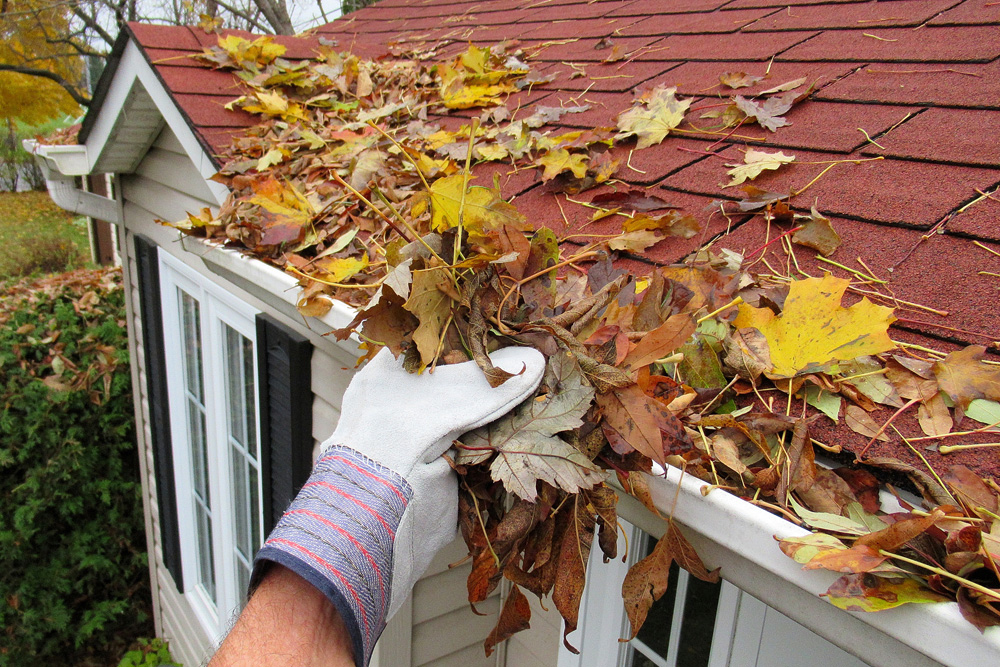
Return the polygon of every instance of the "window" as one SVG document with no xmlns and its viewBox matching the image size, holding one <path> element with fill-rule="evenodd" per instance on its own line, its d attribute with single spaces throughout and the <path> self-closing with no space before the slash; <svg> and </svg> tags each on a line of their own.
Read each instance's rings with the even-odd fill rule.
<svg viewBox="0 0 1000 667">
<path fill-rule="evenodd" d="M 167 379 L 181 555 L 185 593 L 206 632 L 214 639 L 221 639 L 234 615 L 240 610 L 249 580 L 253 556 L 262 543 L 263 523 L 258 403 L 255 311 L 162 251 L 160 255 L 161 293 Z"/>
<path fill-rule="evenodd" d="M 700 581 L 675 565 L 671 568 L 668 590 L 652 607 L 638 636 L 628 643 L 620 643 L 617 638 L 629 636 L 629 624 L 620 601 L 621 582 L 630 566 L 650 553 L 656 540 L 626 521 L 620 521 L 632 547 L 626 564 L 619 559 L 605 564 L 599 549 L 592 550 L 577 631 L 568 638 L 582 651 L 576 656 L 561 646 L 557 667 L 797 667 L 807 655 L 811 664 L 845 667 L 866 667 L 864 663 L 754 597 L 723 580 L 715 585 Z"/>
</svg>

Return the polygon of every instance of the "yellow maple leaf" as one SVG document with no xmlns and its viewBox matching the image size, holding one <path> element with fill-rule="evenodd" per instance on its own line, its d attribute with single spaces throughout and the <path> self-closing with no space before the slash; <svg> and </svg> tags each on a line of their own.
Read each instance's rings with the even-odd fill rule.
<svg viewBox="0 0 1000 667">
<path fill-rule="evenodd" d="M 525 230 L 524 218 L 515 207 L 502 199 L 495 189 L 478 186 L 468 186 L 463 203 L 462 188 L 466 181 L 464 174 L 460 173 L 436 180 L 430 187 L 430 199 L 432 211 L 432 225 L 435 231 L 441 232 L 458 226 L 460 222 L 473 241 L 483 241 L 489 231 L 505 226 L 520 230 Z"/>
<path fill-rule="evenodd" d="M 791 377 L 802 372 L 812 372 L 833 361 L 844 361 L 893 349 L 895 345 L 887 334 L 888 326 L 895 321 L 892 308 L 876 305 L 865 299 L 846 309 L 839 304 L 850 281 L 827 274 L 822 278 L 813 278 L 792 282 L 781 315 L 776 315 L 769 309 L 740 304 L 739 313 L 733 324 L 738 328 L 752 327 L 761 331 L 767 340 L 769 346 L 774 376 Z"/>
<path fill-rule="evenodd" d="M 367 254 L 356 257 L 337 258 L 329 257 L 325 257 L 320 259 L 315 262 L 315 266 L 323 271 L 328 275 L 321 276 L 326 280 L 337 283 L 342 283 L 356 275 L 365 269 L 369 263 Z"/>
<path fill-rule="evenodd" d="M 783 165 L 795 161 L 795 155 L 787 155 L 781 152 L 771 153 L 756 150 L 751 148 L 747 150 L 744 159 L 744 164 L 727 164 L 728 167 L 733 167 L 727 173 L 733 179 L 723 187 L 732 187 L 753 179 L 765 170 L 777 170 Z"/>
<path fill-rule="evenodd" d="M 684 115 L 691 103 L 691 99 L 679 100 L 675 98 L 676 88 L 659 86 L 644 97 L 639 99 L 633 107 L 618 116 L 619 139 L 635 134 L 638 138 L 637 150 L 661 143 L 671 131 L 683 121 Z"/>
<path fill-rule="evenodd" d="M 581 153 L 571 153 L 565 149 L 556 149 L 548 152 L 537 160 L 537 164 L 545 168 L 542 177 L 542 181 L 548 181 L 564 171 L 571 171 L 576 178 L 585 178 L 588 168 L 589 156 Z"/>
</svg>

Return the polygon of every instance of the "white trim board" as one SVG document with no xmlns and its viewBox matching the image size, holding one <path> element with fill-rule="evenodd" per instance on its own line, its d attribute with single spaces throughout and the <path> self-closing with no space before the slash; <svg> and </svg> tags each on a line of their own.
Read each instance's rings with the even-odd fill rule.
<svg viewBox="0 0 1000 667">
<path fill-rule="evenodd" d="M 129 100 L 135 96 L 136 85 L 141 86 L 149 97 L 165 123 L 169 126 L 220 205 L 225 201 L 229 189 L 209 179 L 218 171 L 207 154 L 170 94 L 163 86 L 159 78 L 134 41 L 130 39 L 125 47 L 102 105 L 86 142 L 90 159 L 90 171 L 93 172 L 101 166 L 101 162 L 109 157 L 109 152 L 116 143 L 115 131 L 122 121 L 129 122 L 129 118 L 122 115 L 128 106 Z M 147 145 L 141 148 L 142 155 L 149 149 Z M 156 135 L 155 130 L 148 143 L 152 143 Z"/>
</svg>

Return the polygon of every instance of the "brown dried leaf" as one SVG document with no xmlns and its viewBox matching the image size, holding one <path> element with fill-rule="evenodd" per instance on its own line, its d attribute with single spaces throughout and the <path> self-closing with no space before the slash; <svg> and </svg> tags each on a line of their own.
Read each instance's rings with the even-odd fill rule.
<svg viewBox="0 0 1000 667">
<path fill-rule="evenodd" d="M 568 642 L 567 636 L 576 629 L 578 622 L 579 608 L 585 584 L 587 564 L 592 544 L 595 526 L 595 520 L 585 506 L 583 498 L 578 495 L 571 499 L 571 506 L 563 509 L 568 518 L 569 525 L 559 551 L 556 577 L 552 593 L 552 599 L 564 621 L 563 641 L 566 648 L 576 654 L 580 652 Z"/>
<path fill-rule="evenodd" d="M 888 436 L 884 433 L 880 433 L 880 426 L 866 411 L 859 407 L 854 405 L 848 405 L 845 411 L 844 419 L 847 426 L 857 433 L 869 438 L 875 437 L 878 432 L 877 439 L 881 441 L 888 441 Z"/>
<path fill-rule="evenodd" d="M 517 633 L 530 627 L 531 610 L 529 602 L 517 585 L 512 585 L 501 612 L 497 623 L 485 641 L 484 645 L 486 656 L 490 657 L 495 649 L 496 645 Z"/>
<path fill-rule="evenodd" d="M 1000 368 L 983 363 L 986 348 L 978 345 L 972 345 L 963 349 L 949 354 L 944 360 L 936 362 L 933 366 L 933 373 L 941 389 L 959 405 L 966 408 L 973 399 L 1000 400 Z"/>
<path fill-rule="evenodd" d="M 903 519 L 892 524 L 881 530 L 860 537 L 855 541 L 855 546 L 861 545 L 870 547 L 876 551 L 882 550 L 893 551 L 921 534 L 945 516 L 944 512 L 936 508 L 930 515 Z"/>
</svg>

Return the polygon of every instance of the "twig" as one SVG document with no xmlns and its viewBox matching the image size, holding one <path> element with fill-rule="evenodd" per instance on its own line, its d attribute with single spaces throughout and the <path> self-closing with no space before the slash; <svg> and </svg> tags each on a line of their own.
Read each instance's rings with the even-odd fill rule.
<svg viewBox="0 0 1000 667">
<path fill-rule="evenodd" d="M 938 447 L 938 452 L 941 454 L 948 454 L 960 450 L 990 447 L 1000 447 L 1000 442 L 994 442 L 990 443 L 969 444 L 957 445 L 943 445 Z"/>
<path fill-rule="evenodd" d="M 910 319 L 897 317 L 897 321 L 905 323 L 914 324 L 924 326 L 929 326 L 969 336 L 984 338 L 994 343 L 995 339 L 989 335 L 970 331 L 958 328 L 951 327 L 927 321 Z"/>
<path fill-rule="evenodd" d="M 900 414 L 920 401 L 919 397 L 911 400 L 900 408 L 889 418 L 871 438 L 861 451 L 855 458 L 855 462 L 862 463 L 862 459 L 870 447 L 877 439 Z"/>
<path fill-rule="evenodd" d="M 944 569 L 933 566 L 884 550 L 879 550 L 880 554 L 889 558 L 896 559 L 927 570 L 939 575 L 953 580 L 968 588 L 975 590 L 999 602 L 1000 602 L 1000 593 L 991 589 L 985 587 L 972 581 L 954 574 Z"/>
</svg>

